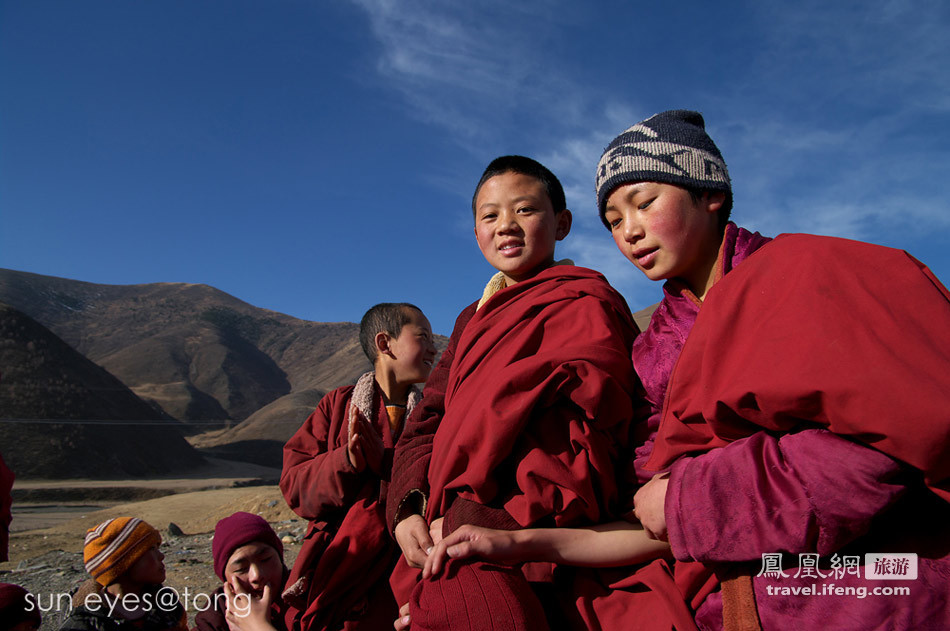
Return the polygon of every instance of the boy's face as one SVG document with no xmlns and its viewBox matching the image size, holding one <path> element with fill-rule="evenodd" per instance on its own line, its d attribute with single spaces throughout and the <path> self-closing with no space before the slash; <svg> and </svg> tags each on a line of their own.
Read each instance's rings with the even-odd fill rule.
<svg viewBox="0 0 950 631">
<path fill-rule="evenodd" d="M 394 359 L 393 366 L 396 379 L 400 384 L 409 384 L 425 382 L 432 368 L 437 351 L 433 339 L 430 323 L 422 313 L 414 309 L 409 309 L 410 319 L 402 328 L 397 338 L 390 339 L 389 348 Z"/>
<path fill-rule="evenodd" d="M 570 232 L 571 216 L 567 209 L 555 214 L 552 204 L 542 183 L 533 177 L 513 172 L 507 172 L 491 178 L 484 183 L 478 193 L 475 206 L 475 234 L 478 245 L 483 255 L 492 266 L 503 273 L 508 286 L 533 276 L 553 263 L 556 241 L 563 239 Z"/>
<path fill-rule="evenodd" d="M 152 546 L 149 550 L 138 559 L 127 571 L 129 581 L 144 585 L 159 585 L 164 582 L 166 573 L 163 562 L 164 556 L 158 546 Z"/>
<path fill-rule="evenodd" d="M 686 189 L 673 185 L 650 182 L 639 182 L 622 185 L 612 192 L 606 203 L 605 217 L 611 228 L 612 235 L 620 251 L 651 280 L 681 278 L 699 297 L 704 294 L 718 254 L 720 238 L 717 213 L 724 200 L 724 194 L 705 193 L 697 203 Z"/>
<path fill-rule="evenodd" d="M 283 579 L 283 561 L 278 551 L 270 545 L 262 542 L 252 542 L 234 550 L 229 558 L 225 567 L 224 576 L 225 580 L 233 585 L 232 579 L 238 582 L 241 588 L 240 593 L 248 593 L 256 597 L 262 596 L 264 585 L 270 585 L 272 593 L 279 594 Z"/>
</svg>

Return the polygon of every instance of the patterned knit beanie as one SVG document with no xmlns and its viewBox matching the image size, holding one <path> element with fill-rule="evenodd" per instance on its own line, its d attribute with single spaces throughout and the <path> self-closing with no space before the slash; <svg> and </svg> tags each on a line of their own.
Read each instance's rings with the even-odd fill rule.
<svg viewBox="0 0 950 631">
<path fill-rule="evenodd" d="M 152 547 L 160 545 L 162 540 L 158 531 L 140 518 L 121 517 L 108 520 L 87 531 L 83 552 L 86 571 L 101 585 L 107 586 L 115 581 Z"/>
<path fill-rule="evenodd" d="M 257 515 L 245 512 L 237 512 L 219 521 L 216 525 L 212 543 L 212 551 L 214 571 L 221 580 L 225 580 L 224 574 L 229 558 L 236 549 L 244 545 L 258 541 L 269 545 L 277 550 L 283 565 L 283 544 L 273 529 L 266 520 Z"/>
<path fill-rule="evenodd" d="M 17 585 L 5 583 L 0 583 L 0 629 L 10 629 L 24 622 L 31 622 L 38 626 L 42 623 L 37 601 L 27 602 L 27 590 Z"/>
<path fill-rule="evenodd" d="M 730 209 L 732 205 L 732 190 L 727 168 L 719 149 L 705 131 L 704 120 L 700 113 L 687 110 L 669 110 L 655 115 L 629 128 L 618 136 L 607 146 L 598 164 L 595 183 L 599 216 L 604 224 L 610 229 L 605 217 L 605 208 L 608 197 L 616 188 L 624 184 L 647 181 L 671 184 L 702 191 L 723 191 L 727 196 L 722 208 Z"/>
</svg>

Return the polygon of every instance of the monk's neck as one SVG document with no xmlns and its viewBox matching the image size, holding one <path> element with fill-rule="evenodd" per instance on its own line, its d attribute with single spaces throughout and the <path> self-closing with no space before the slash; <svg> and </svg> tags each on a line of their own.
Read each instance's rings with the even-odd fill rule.
<svg viewBox="0 0 950 631">
<path fill-rule="evenodd" d="M 408 400 L 408 394 L 412 384 L 403 384 L 398 381 L 393 371 L 382 367 L 377 367 L 375 374 L 376 383 L 383 395 L 384 401 L 387 405 L 406 405 Z"/>
<path fill-rule="evenodd" d="M 722 275 L 725 239 L 723 234 L 718 234 L 718 239 L 709 241 L 697 258 L 691 273 L 684 275 L 681 279 L 698 302 L 702 303 L 709 290 L 721 279 Z"/>
</svg>

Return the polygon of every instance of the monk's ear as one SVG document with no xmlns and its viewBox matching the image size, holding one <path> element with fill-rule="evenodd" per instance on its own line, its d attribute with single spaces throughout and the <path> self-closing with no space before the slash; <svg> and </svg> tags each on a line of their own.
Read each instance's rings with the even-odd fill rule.
<svg viewBox="0 0 950 631">
<path fill-rule="evenodd" d="M 706 212 L 717 213 L 724 204 L 726 195 L 725 192 L 719 191 L 705 191 L 702 198 L 703 208 Z"/>
<path fill-rule="evenodd" d="M 385 332 L 378 332 L 374 338 L 374 344 L 378 355 L 386 355 L 392 357 L 392 352 L 390 344 L 391 340 L 390 336 Z"/>
<path fill-rule="evenodd" d="M 556 214 L 556 227 L 555 236 L 558 241 L 563 240 L 569 233 L 572 226 L 572 215 L 569 209 L 565 209 Z"/>
</svg>

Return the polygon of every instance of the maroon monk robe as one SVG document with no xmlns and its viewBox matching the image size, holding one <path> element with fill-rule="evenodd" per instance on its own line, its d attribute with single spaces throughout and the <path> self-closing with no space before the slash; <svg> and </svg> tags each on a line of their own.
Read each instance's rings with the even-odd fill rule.
<svg viewBox="0 0 950 631">
<path fill-rule="evenodd" d="M 313 630 L 390 628 L 399 611 L 387 582 L 399 551 L 386 531 L 384 502 L 394 439 L 381 393 L 369 372 L 356 385 L 339 388 L 324 397 L 314 412 L 284 447 L 284 465 L 280 485 L 289 506 L 298 514 L 310 521 L 308 533 L 290 575 L 285 597 L 289 605 L 288 628 Z M 382 478 L 371 471 L 356 472 L 350 464 L 346 450 L 350 402 L 355 402 L 362 415 L 380 432 L 387 455 L 384 459 Z"/>
<path fill-rule="evenodd" d="M 817 425 L 869 445 L 922 471 L 929 488 L 950 502 L 950 295 L 925 266 L 903 251 L 847 240 L 806 235 L 781 235 L 711 288 L 672 375 L 666 405 L 649 468 L 664 469 L 683 454 L 708 451 L 763 429 L 780 432 Z"/>
<path fill-rule="evenodd" d="M 624 301 L 597 272 L 571 266 L 557 266 L 496 293 L 471 318 L 459 339 L 445 397 L 445 411 L 435 436 L 429 470 L 429 519 L 445 515 L 456 496 L 479 504 L 503 507 L 522 528 L 544 522 L 559 525 L 600 522 L 617 513 L 617 461 L 628 444 L 635 382 L 628 351 L 637 332 Z"/>
<path fill-rule="evenodd" d="M 919 469 L 930 489 L 945 499 L 947 491 L 948 420 L 950 309 L 946 291 L 928 270 L 906 253 L 863 243 L 803 235 L 784 235 L 767 245 L 715 285 L 708 295 L 674 370 L 650 468 L 674 466 L 666 501 L 671 544 L 678 559 L 695 559 L 710 563 L 757 559 L 763 552 L 816 552 L 827 557 L 864 532 L 871 532 L 847 548 L 852 554 L 890 550 L 920 554 L 920 576 L 910 599 L 767 598 L 761 578 L 755 578 L 755 599 L 766 628 L 785 621 L 803 627 L 846 622 L 858 628 L 887 619 L 894 628 L 912 628 L 945 617 L 946 574 L 950 567 L 939 532 L 948 506 L 906 475 L 888 455 Z M 722 625 L 722 605 L 710 598 L 699 613 L 712 628 L 717 607 Z M 852 579 L 858 587 L 869 587 L 862 579 Z M 770 528 L 761 521 L 782 521 Z"/>
<path fill-rule="evenodd" d="M 480 523 L 484 513 L 494 525 L 498 513 L 505 515 L 511 527 L 539 525 L 581 525 L 617 519 L 620 499 L 629 492 L 618 490 L 618 480 L 630 459 L 630 421 L 636 385 L 628 352 L 636 332 L 624 300 L 594 271 L 561 265 L 496 293 L 461 328 L 457 325 L 450 347 L 452 361 L 443 396 L 444 413 L 439 421 L 430 416 L 428 423 L 439 428 L 427 451 L 422 440 L 411 443 L 418 457 L 430 451 L 428 519 L 445 516 L 447 524 Z M 413 628 L 440 628 L 440 621 L 465 619 L 477 629 L 479 623 L 464 611 L 466 600 L 452 597 L 455 577 L 463 582 L 456 592 L 463 595 L 501 582 L 504 594 L 487 602 L 525 602 L 518 595 L 523 586 L 501 569 L 474 562 L 475 573 L 450 565 L 438 579 L 420 583 L 413 594 Z M 497 582 L 479 583 L 482 571 L 495 574 Z M 394 481 L 401 478 L 397 453 Z M 443 616 L 445 606 L 460 609 Z M 422 408 L 430 397 L 428 385 Z"/>
</svg>

